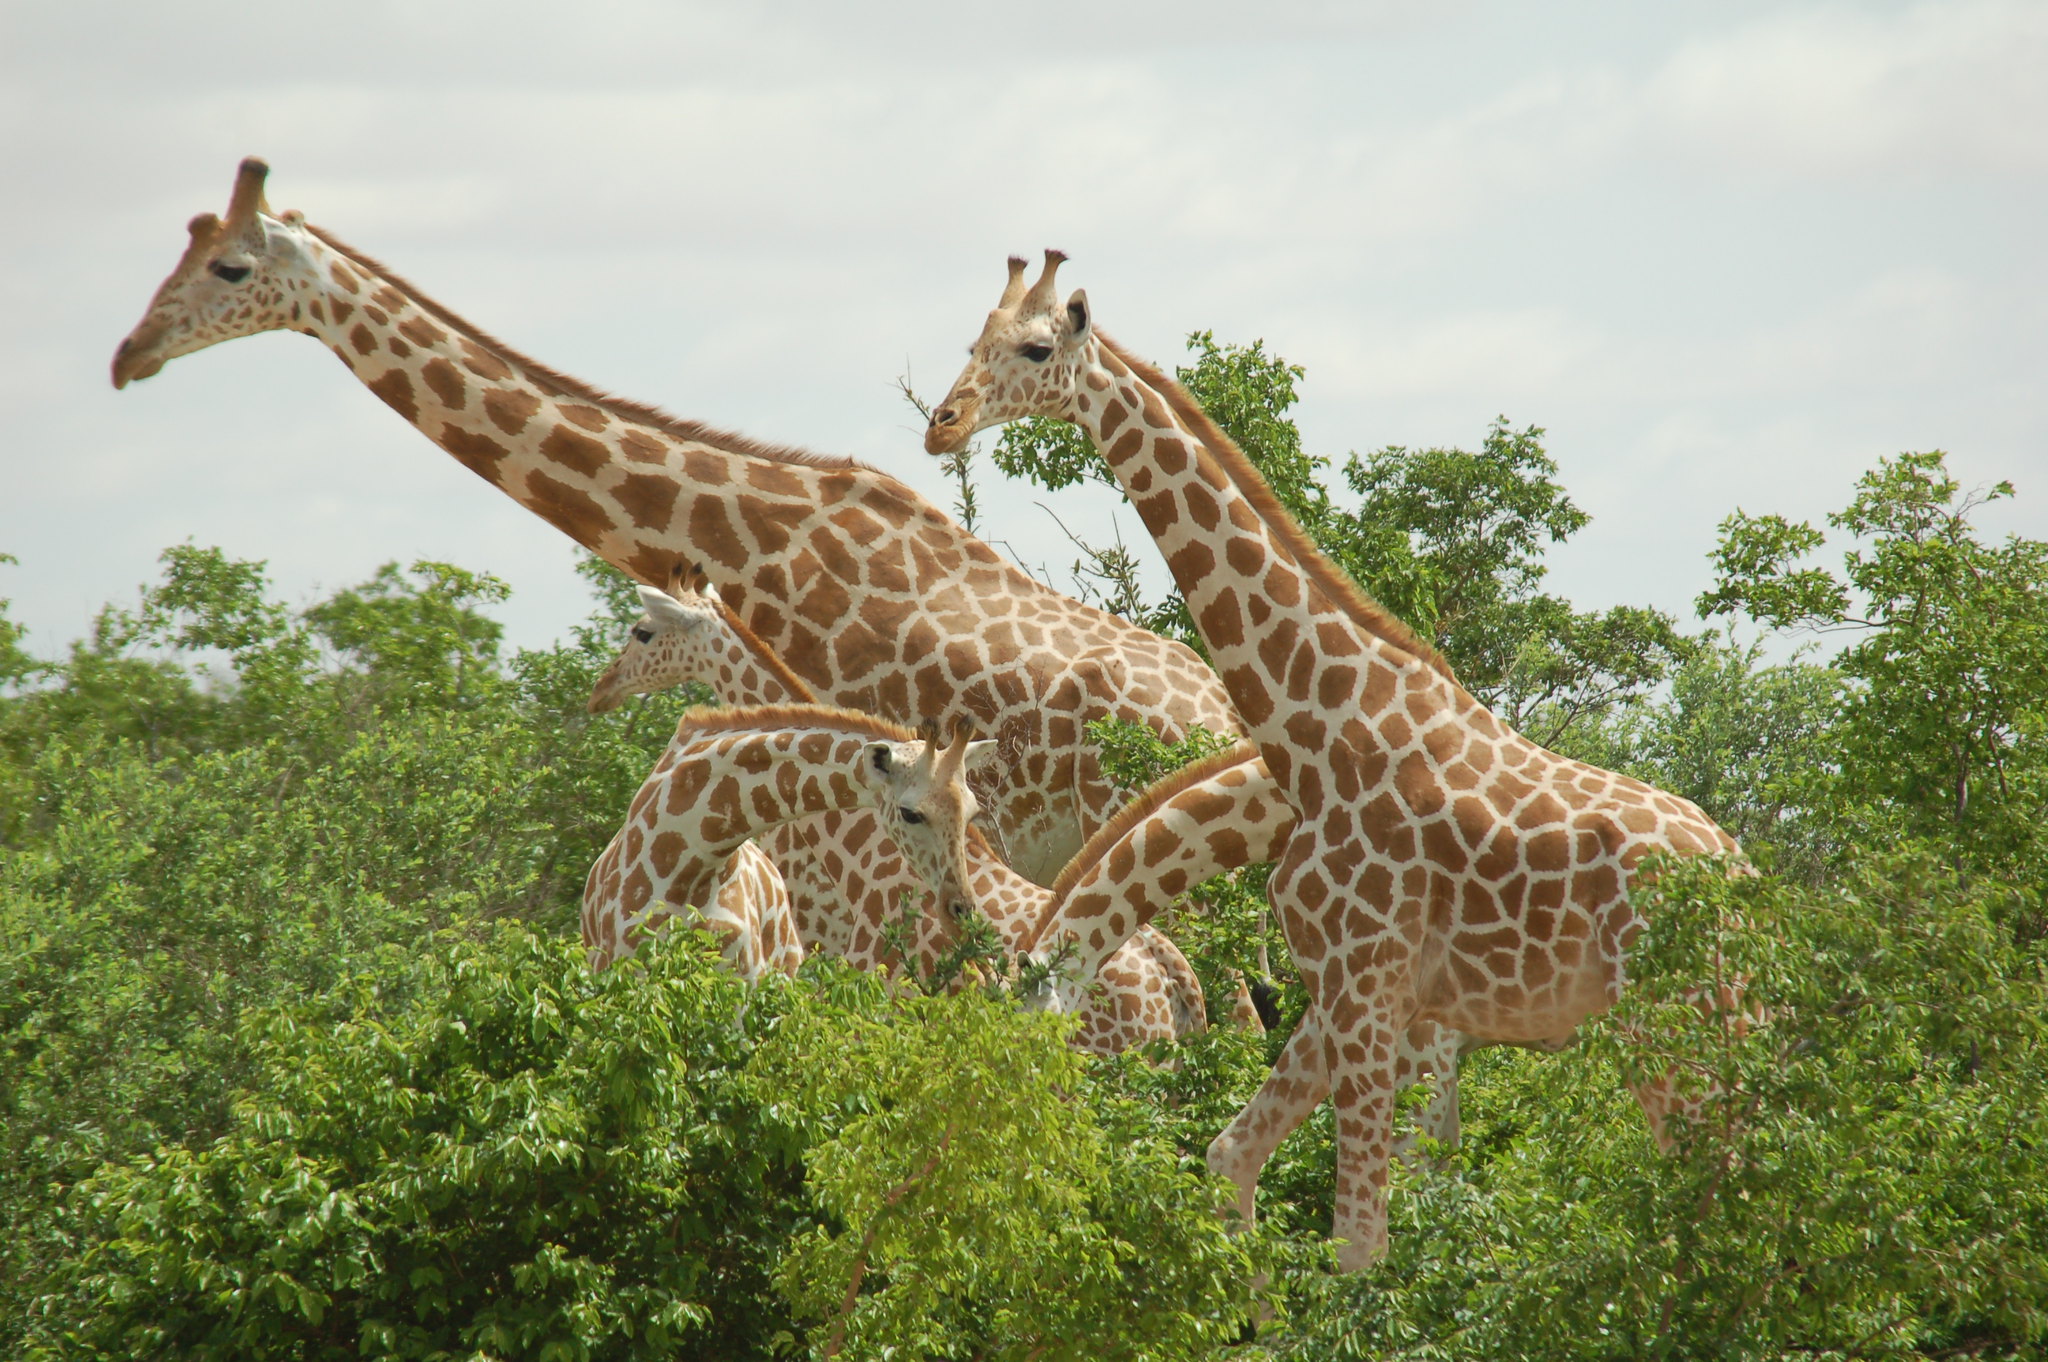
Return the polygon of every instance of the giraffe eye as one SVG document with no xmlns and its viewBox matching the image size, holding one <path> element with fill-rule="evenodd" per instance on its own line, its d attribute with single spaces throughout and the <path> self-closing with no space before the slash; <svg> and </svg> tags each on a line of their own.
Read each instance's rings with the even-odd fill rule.
<svg viewBox="0 0 2048 1362">
<path fill-rule="evenodd" d="M 249 275 L 252 267 L 245 265 L 231 265 L 217 261 L 210 265 L 210 271 L 217 277 L 230 284 L 239 283 Z"/>
<path fill-rule="evenodd" d="M 1035 363 L 1042 363 L 1049 359 L 1052 353 L 1052 347 L 1044 344 L 1033 344 L 1024 347 L 1021 352 L 1025 357 Z"/>
<path fill-rule="evenodd" d="M 905 823 L 912 826 L 923 825 L 926 821 L 926 816 L 914 809 L 907 807 L 899 807 L 899 813 Z"/>
<path fill-rule="evenodd" d="M 642 627 L 635 627 L 630 631 L 633 638 L 643 644 L 651 643 L 654 636 L 653 632 L 650 628 Z"/>
</svg>

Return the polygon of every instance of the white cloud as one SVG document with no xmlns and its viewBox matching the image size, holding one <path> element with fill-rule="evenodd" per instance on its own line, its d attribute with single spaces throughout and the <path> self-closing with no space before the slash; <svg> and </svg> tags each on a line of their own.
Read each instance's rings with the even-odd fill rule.
<svg viewBox="0 0 2048 1362">
<path fill-rule="evenodd" d="M 1357 325 L 1303 337 L 1319 356 L 1313 374 L 1317 395 L 1371 401 L 1430 399 L 1456 393 L 1486 392 L 1497 405 L 1523 407 L 1557 398 L 1561 388 L 1583 391 L 1608 344 L 1586 320 L 1551 310 L 1471 311 L 1437 318 L 1378 315 L 1360 319 Z"/>
<path fill-rule="evenodd" d="M 1455 5 L 1151 2 L 1129 7 L 1064 0 L 1031 12 L 922 0 L 900 6 L 605 4 L 575 25 L 538 3 L 300 7 L 257 22 L 222 0 L 166 8 L 80 0 L 10 10 L 0 80 L 0 144 L 13 189 L 0 207 L 0 300 L 14 324 L 0 343 L 0 544 L 33 564 L 1 584 L 50 642 L 84 615 L 48 602 L 39 581 L 73 582 L 93 605 L 143 577 L 156 550 L 189 534 L 276 559 L 281 577 L 340 585 L 383 560 L 430 554 L 518 576 L 514 633 L 546 637 L 577 609 L 579 585 L 554 586 L 561 540 L 426 445 L 301 339 L 274 337 L 191 358 L 137 392 L 106 387 L 107 357 L 179 250 L 188 215 L 223 208 L 236 156 L 267 154 L 276 206 L 299 208 L 508 341 L 589 380 L 752 434 L 860 454 L 946 499 L 888 385 L 907 357 L 926 389 L 943 387 L 1000 284 L 1003 254 L 1062 245 L 1110 331 L 1163 362 L 1194 327 L 1269 346 L 1311 370 L 1301 415 L 1317 449 L 1476 442 L 1495 412 L 1550 426 L 1570 486 L 1611 517 L 1717 519 L 1742 491 L 1806 461 L 1837 487 L 1878 454 L 1936 443 L 1987 450 L 1987 476 L 2008 476 L 2048 438 L 2037 397 L 2048 279 L 2019 222 L 2041 216 L 2043 8 L 2010 4 L 1777 9 L 1745 22 L 1715 3 L 1578 8 L 1568 29 L 1500 0 Z M 1024 489 L 988 484 L 983 505 L 1017 515 L 990 528 L 1037 562 L 1073 556 Z M 1696 576 L 1699 554 L 1644 534 L 1603 578 L 1633 591 L 1651 555 Z"/>
<path fill-rule="evenodd" d="M 1905 175 L 1938 180 L 1983 171 L 2036 175 L 2048 166 L 2048 8 L 2032 0 L 1945 0 L 1888 14 L 1838 5 L 1804 8 L 1686 43 L 1645 88 L 1645 104 L 1683 145 L 1727 166 L 1782 175 L 1821 176 Z"/>
</svg>

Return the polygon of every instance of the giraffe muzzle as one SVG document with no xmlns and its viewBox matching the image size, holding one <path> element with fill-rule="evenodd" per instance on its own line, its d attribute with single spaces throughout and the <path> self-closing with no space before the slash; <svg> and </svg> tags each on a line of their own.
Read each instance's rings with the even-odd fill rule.
<svg viewBox="0 0 2048 1362">
<path fill-rule="evenodd" d="M 123 389 L 129 382 L 151 377 L 163 367 L 164 359 L 153 351 L 152 343 L 155 337 L 142 337 L 138 344 L 138 333 L 125 338 L 117 349 L 111 368 L 113 386 L 118 390 Z"/>
<path fill-rule="evenodd" d="M 950 398 L 935 410 L 930 418 L 924 442 L 926 452 L 935 456 L 956 452 L 966 444 L 976 429 L 975 419 L 981 404 L 976 398 Z"/>
</svg>

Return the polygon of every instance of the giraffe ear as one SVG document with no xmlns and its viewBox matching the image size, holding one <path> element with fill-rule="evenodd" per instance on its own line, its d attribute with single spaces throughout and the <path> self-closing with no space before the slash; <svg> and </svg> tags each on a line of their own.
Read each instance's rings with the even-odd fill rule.
<svg viewBox="0 0 2048 1362">
<path fill-rule="evenodd" d="M 1067 302 L 1066 309 L 1070 337 L 1074 339 L 1082 338 L 1087 334 L 1090 322 L 1090 317 L 1088 301 L 1084 289 L 1076 289 Z"/>
<path fill-rule="evenodd" d="M 895 750 L 891 744 L 884 742 L 875 742 L 867 745 L 861 769 L 881 775 L 890 774 L 895 768 Z"/>
<path fill-rule="evenodd" d="M 976 740 L 968 744 L 963 761 L 962 770 L 967 771 L 974 771 L 983 767 L 997 756 L 997 739 Z"/>
<path fill-rule="evenodd" d="M 643 604 L 650 619 L 666 628 L 673 629 L 690 627 L 698 622 L 698 618 L 679 602 L 667 594 L 653 588 L 641 586 L 639 592 Z"/>
</svg>

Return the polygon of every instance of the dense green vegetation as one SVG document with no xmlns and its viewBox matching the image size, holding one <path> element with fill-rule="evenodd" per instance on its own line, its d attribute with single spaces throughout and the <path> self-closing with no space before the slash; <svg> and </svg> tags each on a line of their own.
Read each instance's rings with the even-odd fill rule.
<svg viewBox="0 0 2048 1362">
<path fill-rule="evenodd" d="M 503 585 L 443 563 L 395 567 L 302 611 L 274 600 L 260 565 L 181 545 L 135 604 L 108 607 L 63 657 L 43 657 L 0 608 L 0 1224 L 0 1355 L 31 1357 L 1753 1358 L 2025 1356 L 2048 1347 L 2048 544 L 1983 539 L 1972 513 L 2011 488 L 1967 492 L 1934 453 L 1880 460 L 1822 532 L 1763 513 L 1730 515 L 1699 610 L 1720 632 L 1641 608 L 1588 612 L 1543 591 L 1543 552 L 1584 526 L 1535 430 L 1496 423 L 1476 451 L 1386 449 L 1334 463 L 1306 453 L 1287 414 L 1302 372 L 1274 355 L 1196 335 L 1185 378 L 1337 560 L 1438 644 L 1476 693 L 1548 744 L 1682 792 L 1716 815 L 1772 873 L 1742 880 L 1680 866 L 1658 883 L 1632 994 L 1568 1053 L 1478 1052 L 1461 1079 L 1466 1139 L 1397 1169 L 1389 1260 L 1354 1278 L 1328 1272 L 1331 1142 L 1327 1110 L 1285 1146 L 1264 1179 L 1259 1230 L 1227 1234 L 1200 1152 L 1260 1081 L 1278 1041 L 1219 1028 L 1165 1056 L 1085 1061 L 996 989 L 894 994 L 827 961 L 745 991 L 688 932 L 601 978 L 583 969 L 573 913 L 583 876 L 691 695 L 667 695 L 590 717 L 582 701 L 631 613 L 622 582 L 596 567 L 591 622 L 555 647 L 504 656 L 490 612 Z M 1228 969 L 1286 971 L 1252 871 L 1209 886 L 1171 927 L 1221 1003 Z M 1676 1067 L 1708 1095 L 1672 1155 L 1657 1152 L 1621 1080 Z M 1052 487 L 1102 473 L 1070 431 L 1026 424 L 1005 433 L 995 462 Z M 1080 546 L 1086 589 L 1136 620 L 1185 636 L 1179 602 L 1143 600 L 1127 551 Z M 1118 778 L 1134 785 L 1204 750 L 1109 726 L 1096 733 Z M 1743 979 L 1746 1012 L 1703 1017 L 1692 990 L 1711 979 Z"/>
</svg>

